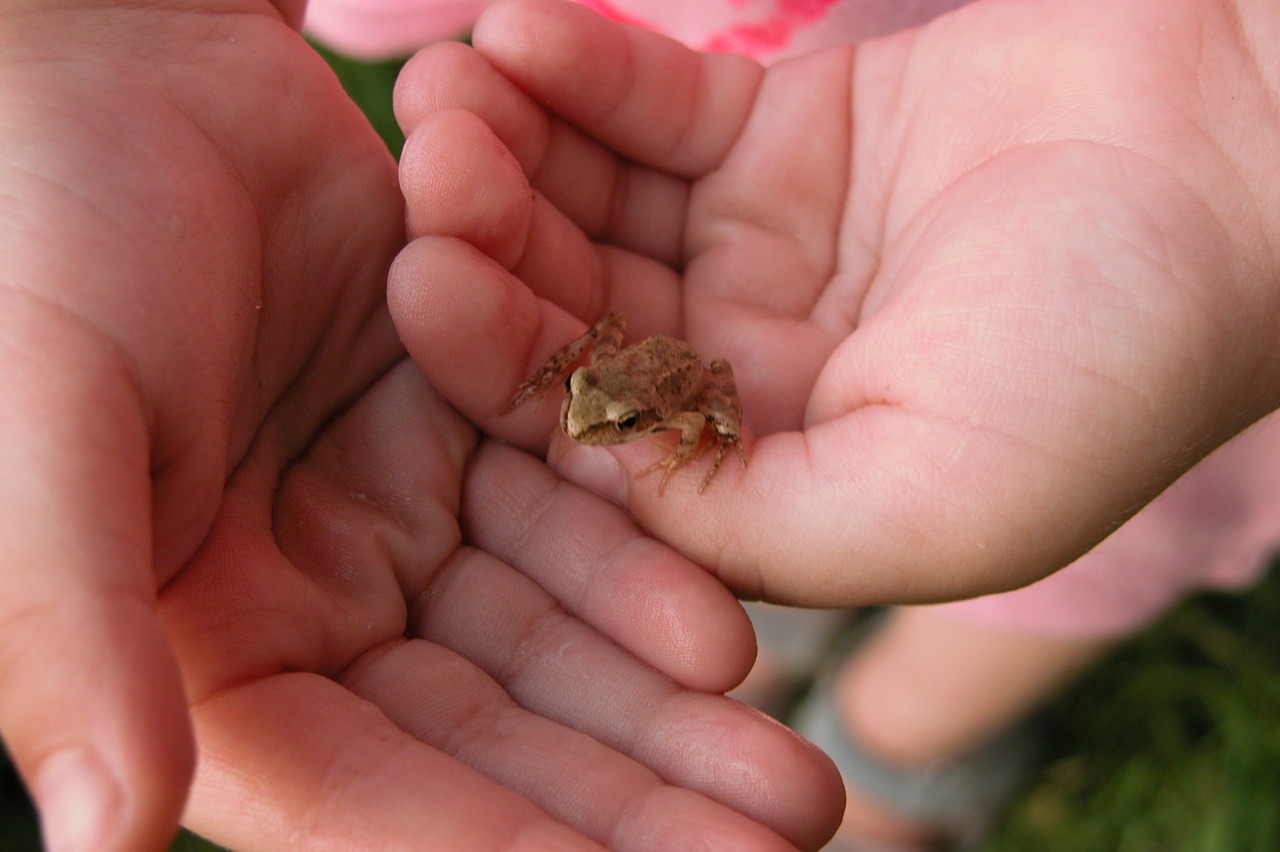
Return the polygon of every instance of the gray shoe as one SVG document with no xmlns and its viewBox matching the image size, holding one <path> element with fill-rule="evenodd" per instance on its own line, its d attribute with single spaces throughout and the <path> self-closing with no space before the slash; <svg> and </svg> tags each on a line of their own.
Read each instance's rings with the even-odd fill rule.
<svg viewBox="0 0 1280 852">
<path fill-rule="evenodd" d="M 1021 788 L 1039 760 L 1040 726 L 1026 723 L 1003 733 L 967 754 L 928 766 L 908 768 L 889 765 L 854 742 L 837 714 L 830 673 L 819 679 L 806 699 L 796 709 L 792 718 L 792 728 L 826 752 L 839 769 L 847 785 L 876 800 L 903 817 L 948 839 L 955 850 L 977 849 L 1009 802 Z M 859 846 L 859 852 L 881 852 L 888 847 Z M 828 851 L 842 848 L 838 845 L 828 845 Z"/>
</svg>

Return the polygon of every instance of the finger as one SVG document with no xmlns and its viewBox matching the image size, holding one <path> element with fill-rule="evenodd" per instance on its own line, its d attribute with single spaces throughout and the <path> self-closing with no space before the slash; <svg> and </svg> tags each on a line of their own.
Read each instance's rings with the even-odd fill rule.
<svg viewBox="0 0 1280 852">
<path fill-rule="evenodd" d="M 552 305 L 537 299 L 520 281 L 470 244 L 456 239 L 431 237 L 415 240 L 398 256 L 389 273 L 388 304 L 405 347 L 430 384 L 470 419 L 496 435 L 528 447 L 544 446 L 556 414 L 528 406 L 503 419 L 498 416 L 539 355 L 544 359 L 556 348 L 553 338 L 565 340 L 582 333 L 583 324 Z"/>
<path fill-rule="evenodd" d="M 690 688 L 710 692 L 724 692 L 742 682 L 755 658 L 755 643 L 749 620 L 736 600 L 706 571 L 646 536 L 614 506 L 576 489 L 568 488 L 541 463 L 508 447 L 487 443 L 469 467 L 463 508 L 464 528 L 469 542 L 513 565 L 554 597 L 560 605 L 674 680 Z"/>
<path fill-rule="evenodd" d="M 37 315 L 43 310 L 9 299 L 7 316 L 11 319 L 0 342 L 0 396 L 0 464 L 6 472 L 0 487 L 0 702 L 0 727 L 7 747 L 36 802 L 48 848 L 123 850 L 161 848 L 175 830 L 193 767 L 193 747 L 182 687 L 171 653 L 154 611 L 155 583 L 151 570 L 149 442 L 137 396 L 106 352 L 95 345 L 77 348 L 78 335 L 58 335 L 59 323 Z M 28 330 L 41 329 L 38 341 Z"/>
<path fill-rule="evenodd" d="M 524 173 L 487 126 L 467 112 L 455 111 L 435 114 L 423 121 L 407 139 L 401 163 L 401 185 L 408 201 L 409 237 L 444 236 L 465 240 L 521 279 L 534 293 L 586 318 L 603 304 L 604 270 L 601 254 L 580 230 L 531 189 Z"/>
<path fill-rule="evenodd" d="M 247 610 L 235 598 L 222 604 L 236 611 L 235 633 L 270 633 L 273 621 L 306 618 L 298 603 L 314 608 L 320 601 L 305 583 L 371 603 L 391 594 L 383 603 L 392 618 L 403 609 L 403 597 L 417 595 L 434 583 L 434 572 L 463 540 L 511 562 L 574 614 L 673 679 L 695 689 L 724 692 L 743 680 L 755 656 L 751 625 L 736 600 L 701 568 L 644 536 L 616 507 L 562 484 L 541 462 L 509 447 L 485 441 L 477 451 L 473 431 L 424 381 L 410 363 L 388 374 L 374 394 L 312 445 L 308 455 L 281 477 L 262 477 L 278 485 L 272 529 L 280 554 L 263 559 L 234 584 L 236 596 L 258 602 Z M 216 660 L 188 679 L 197 698 L 210 684 L 233 682 L 270 663 L 240 660 L 238 669 Z M 338 606 L 322 620 L 328 631 L 315 642 L 337 656 L 311 661 L 317 667 L 343 666 L 341 630 L 352 618 Z M 361 583 L 341 577 L 351 554 L 364 549 L 386 555 L 397 581 L 372 570 Z M 224 533 L 232 525 L 222 522 L 208 538 L 204 555 L 230 562 L 246 562 L 248 556 L 223 549 L 243 545 Z M 193 616 L 173 618 L 175 640 L 187 647 L 190 628 L 205 641 L 215 637 Z M 191 590 L 187 578 L 165 590 L 165 605 L 171 607 Z M 376 622 L 389 638 L 403 633 L 403 625 L 380 617 Z M 370 447 L 354 467 L 346 456 L 352 446 Z M 373 623 L 366 614 L 357 635 L 366 642 Z M 247 472 L 233 482 L 233 491 L 246 490 Z M 354 656 L 364 649 L 357 644 L 346 652 Z"/>
<path fill-rule="evenodd" d="M 701 288 L 732 302 L 744 302 L 763 309 L 762 314 L 793 319 L 810 318 L 822 295 L 835 302 L 831 279 L 837 275 L 865 281 L 875 271 L 865 254 L 880 234 L 869 229 L 869 202 L 874 198 L 876 214 L 882 211 L 884 189 L 873 182 L 878 175 L 858 174 L 858 184 L 851 180 L 858 164 L 854 135 L 853 50 L 828 50 L 772 67 L 757 88 L 750 115 L 739 138 L 713 175 L 700 182 L 686 235 L 686 253 L 698 263 L 715 266 L 692 277 Z M 861 297 L 839 290 L 840 301 L 821 310 L 827 324 L 848 323 Z"/>
<path fill-rule="evenodd" d="M 630 161 L 547 111 L 546 103 L 533 101 L 478 53 L 463 46 L 440 44 L 420 52 L 401 73 L 396 92 L 396 112 L 409 137 L 438 112 L 467 111 L 481 119 L 515 159 L 533 187 L 587 235 L 672 265 L 680 259 L 689 188 L 684 178 Z"/>
<path fill-rule="evenodd" d="M 416 58 L 418 78 L 408 68 L 401 90 L 408 110 L 459 108 L 475 112 L 512 151 L 537 188 L 562 207 L 572 210 L 545 179 L 544 159 L 564 155 L 566 174 L 608 187 L 615 196 L 608 209 L 634 211 L 637 232 L 652 233 L 679 221 L 679 266 L 685 267 L 683 280 L 657 291 L 676 321 L 660 329 L 692 340 L 710 356 L 725 356 L 738 367 L 745 394 L 768 400 L 768 406 L 749 406 L 748 419 L 766 431 L 798 427 L 810 386 L 837 339 L 848 332 L 876 261 L 863 248 L 876 235 L 868 201 L 881 198 L 875 187 L 857 194 L 849 215 L 859 237 L 851 239 L 841 230 L 853 152 L 850 51 L 833 51 L 774 69 L 756 85 L 749 115 L 736 129 L 740 136 L 707 162 L 688 204 L 650 203 L 632 180 L 596 174 L 577 144 L 557 148 L 556 117 L 546 115 L 544 103 L 561 110 L 581 97 L 581 74 L 554 63 L 543 50 L 508 50 L 508 41 L 524 38 L 520 21 L 497 29 L 485 52 L 523 87 L 535 81 L 540 98 L 530 98 L 471 51 L 450 48 Z M 595 49 L 607 43 L 596 30 L 617 28 L 579 10 L 567 10 L 562 20 L 544 5 L 532 4 L 524 13 L 556 18 L 541 34 L 553 41 L 564 37 L 606 68 L 627 61 L 660 69 L 636 79 L 660 79 L 671 91 L 635 92 L 638 102 L 662 105 L 610 141 L 620 146 L 634 144 L 632 137 L 662 135 L 686 99 L 675 92 L 702 86 L 701 65 L 689 79 L 662 75 L 672 66 L 666 52 L 683 49 L 640 33 L 634 53 Z M 590 323 L 600 315 L 600 303 L 560 295 L 592 271 L 581 264 L 565 264 L 549 275 L 522 275 L 536 291 Z M 653 277 L 606 269 L 588 289 L 616 302 L 648 301 L 655 292 Z M 428 207 L 434 211 L 469 211 L 474 191 Z M 576 256 L 557 239 L 546 254 L 553 259 Z M 611 304 L 640 327 L 633 304 Z M 717 104 L 707 102 L 705 121 L 720 120 Z M 580 133 L 581 144 L 609 152 L 607 146 Z M 596 221 L 571 215 L 575 223 L 590 230 Z M 483 144 L 467 144 L 461 151 L 484 151 Z M 614 95 L 623 101 L 634 94 L 628 90 Z M 592 69 L 593 80 L 608 77 Z"/>
<path fill-rule="evenodd" d="M 698 178 L 682 218 L 681 264 L 684 272 L 680 333 L 714 356 L 725 356 L 737 367 L 747 392 L 768 399 L 768 412 L 747 413 L 768 430 L 798 426 L 807 392 L 831 349 L 856 324 L 859 308 L 879 259 L 872 249 L 881 236 L 884 188 L 874 179 L 885 170 L 865 169 L 865 155 L 855 144 L 853 50 L 827 51 L 773 67 L 764 75 L 755 65 L 726 62 L 727 57 L 695 54 L 662 37 L 603 21 L 585 10 L 542 0 L 496 4 L 477 28 L 476 49 L 529 94 L 532 104 L 545 103 L 601 143 L 627 155 Z M 701 152 L 692 166 L 680 160 L 682 145 Z"/>
<path fill-rule="evenodd" d="M 556 113 L 623 155 L 661 170 L 689 177 L 701 176 L 716 166 L 732 147 L 749 115 L 763 71 L 757 63 L 732 54 L 700 54 L 664 37 L 638 28 L 618 26 L 579 6 L 552 0 L 517 0 L 494 4 L 478 22 L 472 37 L 478 51 L 537 101 L 552 104 Z"/>
<path fill-rule="evenodd" d="M 400 643 L 405 627 L 404 589 L 428 582 L 436 565 L 458 546 L 456 493 L 475 432 L 425 385 L 407 360 L 313 441 L 306 455 L 281 472 L 274 461 L 275 447 L 255 448 L 236 470 L 216 521 L 197 558 L 164 590 L 163 612 L 188 676 L 201 750 L 200 766 L 185 822 L 231 848 L 519 848 L 595 848 L 586 838 L 557 824 L 526 800 L 405 734 L 374 707 L 332 680 L 367 652 Z"/>
<path fill-rule="evenodd" d="M 506 417 L 498 417 L 520 383 L 542 365 L 551 354 L 583 333 L 585 322 L 552 303 L 538 298 L 516 277 L 465 241 L 453 238 L 422 237 L 407 245 L 389 271 L 388 304 L 403 342 L 426 378 L 454 405 L 487 431 L 530 448 L 543 447 L 557 420 L 558 402 L 524 405 Z M 602 310 L 625 311 L 637 337 L 676 325 L 678 282 L 673 273 L 660 281 L 648 281 L 648 289 L 623 286 L 611 291 Z M 630 276 L 625 254 L 607 255 L 614 263 L 606 277 L 627 280 Z"/>
<path fill-rule="evenodd" d="M 672 849 L 704 844 L 724 848 L 780 849 L 788 846 L 776 834 L 703 796 L 665 783 L 651 770 L 587 736 L 521 708 L 498 685 L 468 661 L 432 643 L 412 640 L 358 665 L 343 681 L 374 702 L 401 728 L 427 744 L 446 751 L 538 805 L 551 816 L 603 844 L 616 849 Z M 439 688 L 446 681 L 452 689 Z"/>
<path fill-rule="evenodd" d="M 551 117 L 530 100 L 528 96 L 471 47 L 455 42 L 441 42 L 424 47 L 406 63 L 397 78 L 394 96 L 394 108 L 397 121 L 407 138 L 416 132 L 423 122 L 440 112 L 460 110 L 471 112 L 482 118 L 523 167 L 539 163 L 545 150 Z"/>
<path fill-rule="evenodd" d="M 201 760 L 185 822 L 202 836 L 234 849 L 322 848 L 455 849 L 538 848 L 597 849 L 586 837 L 554 821 L 529 801 L 400 730 L 372 704 L 323 676 L 294 672 L 252 681 L 212 696 L 193 710 L 201 747 Z M 454 672 L 438 664 L 413 674 L 451 684 Z"/>
<path fill-rule="evenodd" d="M 952 507 L 977 482 L 991 483 L 990 465 L 1007 450 L 997 440 L 983 441 L 950 423 L 889 406 L 870 406 L 851 415 L 801 431 L 767 436 L 747 446 L 747 468 L 725 463 L 702 495 L 698 491 L 708 460 L 677 469 L 661 495 L 653 478 L 638 476 L 647 467 L 641 455 L 561 442 L 550 458 L 556 472 L 623 507 L 644 529 L 714 571 L 723 582 L 746 597 L 804 606 L 857 606 L 890 603 L 924 603 L 1010 588 L 1027 565 L 1016 563 L 1016 541 L 983 541 L 980 521 Z M 956 463 L 955 447 L 965 445 L 964 468 Z"/>
<path fill-rule="evenodd" d="M 746 417 L 752 426 L 765 432 L 799 428 L 812 385 L 834 348 L 859 324 L 866 292 L 882 260 L 878 252 L 884 191 L 876 171 L 864 168 L 853 130 L 864 131 L 853 113 L 852 50 L 828 50 L 772 67 L 759 87 L 751 115 L 737 144 L 714 174 L 699 183 L 686 230 L 685 333 L 703 352 L 730 360 L 747 399 Z"/>
<path fill-rule="evenodd" d="M 563 611 L 539 586 L 490 556 L 476 552 L 454 561 L 437 577 L 430 591 L 415 601 L 409 633 L 442 645 L 480 666 L 524 709 L 568 727 L 644 764 L 669 784 L 694 790 L 764 824 L 800 846 L 820 843 L 838 820 L 843 801 L 837 772 L 824 755 L 773 721 L 724 697 L 681 691 L 666 678 Z"/>
</svg>

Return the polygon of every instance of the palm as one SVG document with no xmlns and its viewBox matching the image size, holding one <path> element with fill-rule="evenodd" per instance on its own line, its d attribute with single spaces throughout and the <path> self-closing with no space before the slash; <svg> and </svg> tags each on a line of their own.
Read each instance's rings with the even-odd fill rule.
<svg viewBox="0 0 1280 852">
<path fill-rule="evenodd" d="M 483 118 L 558 212 L 537 204 L 512 214 L 525 197 L 511 190 L 500 221 L 529 223 L 502 233 L 442 215 L 424 215 L 421 233 L 460 236 L 517 274 L 534 294 L 584 319 L 610 308 L 636 317 L 639 329 L 672 328 L 734 364 L 750 425 L 760 434 L 747 472 L 700 500 L 690 491 L 660 499 L 642 484 L 626 491 L 627 506 L 643 523 L 754 595 L 827 604 L 922 600 L 1008 588 L 1066 564 L 1203 454 L 1274 404 L 1275 368 L 1256 317 L 1275 310 L 1248 210 L 1272 204 L 1249 194 L 1267 181 L 1236 176 L 1239 151 L 1261 143 L 1239 137 L 1240 113 L 1195 120 L 1243 99 L 1261 108 L 1268 88 L 1259 78 L 1242 76 L 1219 88 L 1197 72 L 1196 34 L 1207 25 L 1217 60 L 1230 65 L 1248 54 L 1219 10 L 1187 4 L 1171 17 L 1163 4 L 1061 3 L 1032 10 L 980 3 L 920 33 L 782 64 L 765 73 L 731 57 L 696 57 L 673 46 L 608 27 L 565 6 L 511 3 L 481 23 L 475 40 L 480 53 L 534 97 L 523 105 L 496 81 L 487 97 L 432 84 L 436 63 L 473 62 L 448 50 L 420 60 L 418 86 L 402 84 L 402 109 L 416 118 L 423 152 L 480 131 L 439 107 L 462 106 Z M 551 414 L 531 425 L 489 420 L 516 378 L 575 327 L 563 314 L 540 308 L 532 325 L 493 356 L 493 385 L 444 388 L 461 406 L 507 436 L 536 446 Z M 437 239 L 454 277 L 498 274 L 471 267 Z M 634 471 L 653 454 L 627 448 L 617 454 Z M 431 351 L 407 322 L 401 324 L 412 353 Z M 540 31 L 536 54 L 518 32 Z"/>
<path fill-rule="evenodd" d="M 584 495 L 550 488 L 545 470 L 520 454 L 488 445 L 405 364 L 383 303 L 387 266 L 403 241 L 402 206 L 390 158 L 323 65 L 266 4 L 258 13 L 224 14 L 110 10 L 64 22 L 29 15 L 17 43 L 49 43 L 40 26 L 55 27 L 66 53 L 6 77 L 30 109 L 24 134 L 5 150 L 29 232 L 6 231 L 17 277 L 31 286 L 6 292 L 9 340 L 48 354 L 3 373 L 32 402 L 11 411 L 61 425 L 52 431 L 29 422 L 8 441 L 19 485 L 29 459 L 77 472 L 68 482 L 37 468 L 30 478 L 61 483 L 46 505 L 24 493 L 9 516 L 16 528 L 42 529 L 42 518 L 71 516 L 58 540 L 94 557 L 92 583 L 77 575 L 50 619 L 111 663 L 78 676 L 101 684 L 92 719 L 133 762 L 122 769 L 140 819 L 124 845 L 135 849 L 161 837 L 181 800 L 185 745 L 171 644 L 190 699 L 202 758 L 187 819 L 211 837 L 240 848 L 323 841 L 410 848 L 447 842 L 478 849 L 519 839 L 580 846 L 590 837 L 626 845 L 653 831 L 679 844 L 680 824 L 720 833 L 729 844 L 778 842 L 755 818 L 801 843 L 816 843 L 838 806 L 838 782 L 822 760 L 734 704 L 686 690 L 729 688 L 750 664 L 750 631 L 737 605 L 693 565 L 645 540 L 615 511 Z M 4 732 L 20 765 L 37 760 L 22 749 L 38 730 L 88 728 L 79 706 L 35 689 L 6 699 Z M 726 785 L 713 769 L 729 756 L 762 769 L 778 784 Z M 29 656 L 23 667 L 65 672 L 70 659 Z M 823 789 L 823 814 L 788 790 Z M 635 557 L 605 572 L 612 551 L 636 551 Z M 53 188 L 43 153 L 58 152 Z M 688 729 L 689 718 L 705 721 L 711 736 Z M 162 635 L 151 609 L 158 588 Z M 66 234 L 50 252 L 48 234 Z"/>
</svg>

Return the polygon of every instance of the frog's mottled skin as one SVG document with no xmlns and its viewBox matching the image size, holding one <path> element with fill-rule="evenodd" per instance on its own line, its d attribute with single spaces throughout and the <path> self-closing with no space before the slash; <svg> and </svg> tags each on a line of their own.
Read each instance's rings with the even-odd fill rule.
<svg viewBox="0 0 1280 852">
<path fill-rule="evenodd" d="M 702 455 L 697 449 L 708 426 L 716 448 L 711 466 L 697 491 L 704 493 L 731 445 L 745 468 L 746 460 L 741 441 L 741 408 L 730 364 L 718 358 L 705 367 L 688 343 L 658 334 L 621 349 L 626 320 L 619 314 L 611 312 L 582 336 L 553 355 L 544 366 L 519 387 L 504 414 L 560 379 L 590 350 L 589 363 L 570 372 L 559 422 L 564 433 L 581 444 L 608 445 L 631 441 L 657 431 L 680 430 L 680 440 L 670 454 L 642 473 L 665 468 L 659 487 L 660 496 L 672 471 Z"/>
</svg>

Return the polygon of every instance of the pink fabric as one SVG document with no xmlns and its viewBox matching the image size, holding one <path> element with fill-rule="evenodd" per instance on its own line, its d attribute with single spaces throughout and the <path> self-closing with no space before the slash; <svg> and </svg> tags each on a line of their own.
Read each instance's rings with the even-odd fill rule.
<svg viewBox="0 0 1280 852">
<path fill-rule="evenodd" d="M 684 0 L 576 0 L 609 18 L 663 32 L 699 50 L 740 53 L 766 62 L 836 44 L 855 42 L 923 23 L 929 19 L 964 4 L 970 0 Z"/>
<path fill-rule="evenodd" d="M 666 33 L 698 49 L 741 53 L 765 62 L 842 42 L 853 42 L 916 25 L 969 0 L 577 0 L 608 18 Z M 313 36 L 350 55 L 371 58 L 405 54 L 429 41 L 465 35 L 489 0 L 310 0 L 306 27 Z"/>
<path fill-rule="evenodd" d="M 1054 575 L 1023 590 L 937 607 L 955 617 L 1043 635 L 1104 636 L 1127 633 L 1154 618 L 1188 592 L 1201 588 L 1238 589 L 1256 580 L 1280 539 L 1280 417 L 1274 416 L 1219 451 L 1085 557 Z M 968 0 L 578 0 L 610 18 L 664 32 L 696 48 L 738 52 L 766 61 L 842 42 L 853 42 L 919 24 Z M 306 23 L 311 33 L 345 52 L 366 57 L 403 54 L 432 40 L 459 36 L 468 31 L 488 0 L 311 0 Z"/>
<path fill-rule="evenodd" d="M 375 59 L 406 55 L 433 41 L 458 38 L 467 34 L 489 0 L 309 0 L 303 30 L 320 41 L 350 56 L 367 59 Z"/>
</svg>

